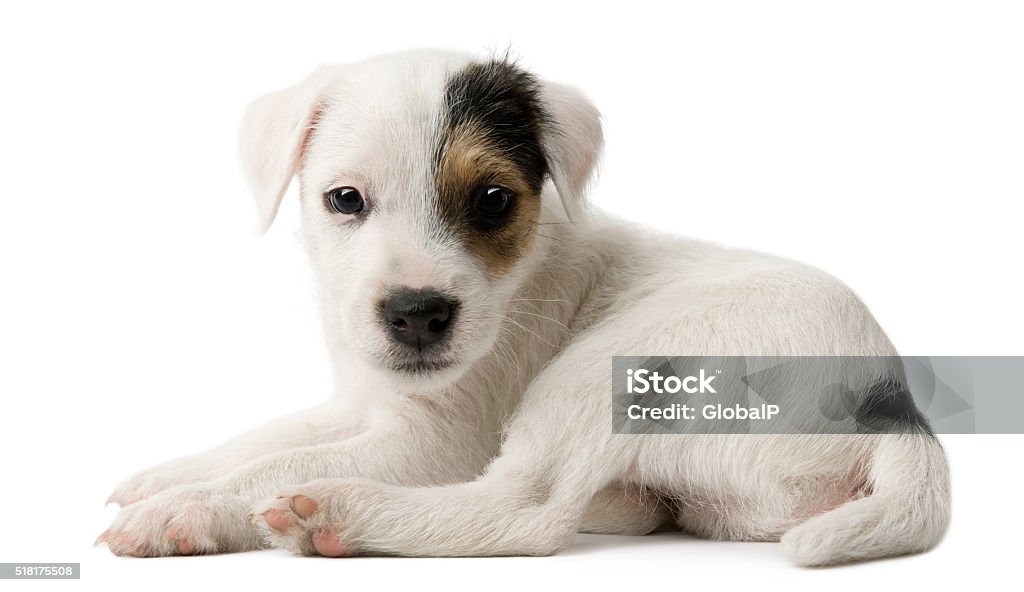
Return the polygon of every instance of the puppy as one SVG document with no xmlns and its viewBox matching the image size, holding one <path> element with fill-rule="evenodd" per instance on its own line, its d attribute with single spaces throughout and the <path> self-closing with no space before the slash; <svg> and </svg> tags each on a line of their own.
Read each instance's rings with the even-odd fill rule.
<svg viewBox="0 0 1024 592">
<path fill-rule="evenodd" d="M 241 152 L 267 226 L 293 177 L 299 180 L 304 242 L 319 284 L 320 305 L 336 380 L 333 400 L 248 433 L 214 450 L 159 466 L 122 483 L 110 498 L 124 508 L 101 540 L 117 555 L 148 556 L 229 552 L 276 546 L 309 555 L 389 554 L 414 556 L 547 555 L 566 547 L 575 531 L 640 535 L 670 524 L 697 535 L 734 540 L 780 541 L 795 563 L 811 566 L 924 551 L 939 542 L 949 518 L 948 469 L 942 448 L 922 421 L 881 435 L 615 435 L 611 430 L 609 397 L 612 355 L 894 356 L 894 348 L 855 294 L 827 274 L 783 259 L 657 235 L 586 209 L 583 197 L 603 145 L 598 110 L 574 88 L 539 80 L 509 61 L 438 52 L 414 52 L 321 69 L 301 83 L 258 99 L 244 116 Z"/>
</svg>

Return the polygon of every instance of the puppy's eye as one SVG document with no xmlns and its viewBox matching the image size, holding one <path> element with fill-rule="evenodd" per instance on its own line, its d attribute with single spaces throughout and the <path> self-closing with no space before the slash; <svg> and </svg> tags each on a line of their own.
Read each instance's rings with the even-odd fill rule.
<svg viewBox="0 0 1024 592">
<path fill-rule="evenodd" d="M 513 194 L 510 190 L 499 186 L 486 186 L 478 192 L 474 199 L 473 206 L 474 212 L 478 215 L 485 218 L 494 218 L 502 215 L 508 208 L 512 200 Z"/>
<path fill-rule="evenodd" d="M 359 191 L 352 187 L 339 187 L 331 190 L 325 194 L 325 200 L 330 209 L 336 213 L 345 214 L 356 214 L 362 211 L 365 207 L 365 202 Z"/>
</svg>

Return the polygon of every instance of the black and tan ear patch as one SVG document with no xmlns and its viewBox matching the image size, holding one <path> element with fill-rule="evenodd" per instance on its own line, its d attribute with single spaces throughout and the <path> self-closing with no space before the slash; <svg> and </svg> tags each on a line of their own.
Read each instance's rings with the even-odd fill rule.
<svg viewBox="0 0 1024 592">
<path fill-rule="evenodd" d="M 493 275 L 502 275 L 522 256 L 531 242 L 540 212 L 540 194 L 549 168 L 540 140 L 548 123 L 540 98 L 539 85 L 534 77 L 507 60 L 493 60 L 485 63 L 472 64 L 452 74 L 448 79 L 445 90 L 445 110 L 435 161 L 435 179 L 440 216 L 484 263 Z M 508 214 L 500 224 L 483 227 L 473 222 L 472 207 L 473 197 L 487 185 L 499 185 L 515 193 Z"/>
</svg>

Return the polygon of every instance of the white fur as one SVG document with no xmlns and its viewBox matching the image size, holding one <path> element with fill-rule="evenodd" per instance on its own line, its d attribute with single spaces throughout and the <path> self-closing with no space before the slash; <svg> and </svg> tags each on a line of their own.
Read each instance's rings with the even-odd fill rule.
<svg viewBox="0 0 1024 592">
<path fill-rule="evenodd" d="M 213 552 L 255 548 L 266 542 L 311 554 L 311 535 L 329 527 L 354 552 L 411 555 L 551 554 L 564 547 L 577 530 L 641 535 L 674 518 L 683 529 L 707 536 L 743 540 L 776 540 L 801 565 L 820 565 L 927 550 L 940 540 L 949 517 L 948 473 L 942 448 L 933 437 L 920 435 L 775 435 L 651 436 L 611 434 L 609 418 L 611 355 L 895 355 L 894 348 L 864 306 L 848 288 L 820 271 L 779 258 L 661 235 L 583 208 L 582 197 L 602 147 L 598 112 L 578 91 L 545 82 L 541 96 L 563 134 L 544 139 L 554 182 L 543 194 L 542 226 L 526 255 L 507 273 L 496 279 L 438 226 L 432 211 L 431 161 L 446 75 L 472 60 L 463 55 L 421 51 L 320 70 L 303 83 L 256 101 L 242 126 L 243 155 L 268 225 L 293 174 L 300 178 L 304 240 L 318 278 L 323 316 L 336 377 L 335 397 L 323 406 L 279 421 L 203 455 L 163 465 L 124 483 L 111 498 L 126 507 L 103 539 L 119 554 L 162 555 L 185 552 Z M 374 305 L 386 287 L 428 285 L 456 295 L 463 302 L 450 347 L 454 366 L 427 378 L 398 374 L 385 366 L 391 346 L 375 317 Z M 374 219 L 357 228 L 325 211 L 320 196 L 341 183 L 370 187 Z M 272 508 L 288 513 L 292 494 L 317 500 L 319 511 L 283 534 L 268 529 L 261 515 Z"/>
</svg>

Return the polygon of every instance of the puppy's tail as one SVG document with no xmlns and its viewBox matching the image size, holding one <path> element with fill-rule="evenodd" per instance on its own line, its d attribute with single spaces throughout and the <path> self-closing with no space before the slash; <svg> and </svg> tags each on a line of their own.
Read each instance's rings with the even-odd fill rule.
<svg viewBox="0 0 1024 592">
<path fill-rule="evenodd" d="M 948 465 L 943 448 L 931 433 L 879 434 L 872 459 L 869 477 L 870 495 L 841 505 L 786 532 L 781 541 L 784 549 L 798 565 L 819 566 L 926 551 L 936 545 L 944 535 L 949 520 L 950 496 Z"/>
</svg>

